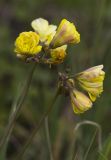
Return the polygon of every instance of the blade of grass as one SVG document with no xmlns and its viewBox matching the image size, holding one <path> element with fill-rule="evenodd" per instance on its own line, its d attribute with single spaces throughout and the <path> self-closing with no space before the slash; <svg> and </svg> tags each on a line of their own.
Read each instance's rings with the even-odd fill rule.
<svg viewBox="0 0 111 160">
<path fill-rule="evenodd" d="M 98 160 L 108 160 L 108 159 L 111 155 L 111 134 L 104 143 L 102 150 L 99 152 L 99 155 Z"/>
<path fill-rule="evenodd" d="M 99 152 L 99 158 L 102 160 L 108 160 L 107 157 L 106 157 L 101 153 L 103 152 Z"/>
<path fill-rule="evenodd" d="M 98 123 L 87 120 L 84 120 L 84 121 L 77 123 L 77 124 L 74 129 L 74 136 L 75 134 L 74 138 L 71 149 L 72 154 L 72 158 L 71 159 L 73 160 L 74 158 L 74 153 L 75 155 L 74 150 L 74 149 L 77 138 L 77 133 L 80 127 L 84 125 L 90 125 L 96 127 L 96 129 L 98 133 L 98 139 L 97 137 L 98 145 L 98 151 L 101 151 L 102 149 L 102 134 L 101 127 Z M 89 152 L 90 148 L 92 145 L 94 137 L 93 137 L 89 147 L 88 148 L 87 152 L 85 153 L 87 153 L 85 157 L 83 158 L 87 157 L 87 155 Z M 95 134 L 94 135 L 95 137 Z"/>
<path fill-rule="evenodd" d="M 75 157 L 72 158 L 72 160 L 78 160 L 78 153 L 76 153 Z"/>
<path fill-rule="evenodd" d="M 51 105 L 49 107 L 47 111 L 46 109 L 46 111 L 41 118 L 38 124 L 31 134 L 30 136 L 24 145 L 20 152 L 21 153 L 19 153 L 15 156 L 14 160 L 22 160 L 24 156 L 25 153 L 32 142 L 34 138 L 39 130 L 46 117 L 48 116 L 52 109 L 60 93 L 60 88 L 58 88 L 55 95 L 53 100 L 52 101 Z"/>
<path fill-rule="evenodd" d="M 96 131 L 94 133 L 89 145 L 87 150 L 84 156 L 83 160 L 86 160 L 89 152 L 93 143 L 97 133 L 97 128 Z"/>
<path fill-rule="evenodd" d="M 15 125 L 16 120 L 19 114 L 23 104 L 28 93 L 28 92 L 32 78 L 34 70 L 35 70 L 36 64 L 34 64 L 34 65 L 30 71 L 30 72 L 27 78 L 23 87 L 23 89 L 18 95 L 14 103 L 13 103 L 11 112 L 10 112 L 8 124 L 6 128 L 5 132 L 1 140 L 0 145 L 0 153 L 1 155 L 3 151 L 3 155 L 7 155 L 6 154 L 6 149 L 8 145 L 9 140 L 11 136 L 11 134 Z M 4 157 L 5 160 L 5 156 Z"/>
<path fill-rule="evenodd" d="M 79 154 L 79 150 L 78 150 L 75 155 L 73 153 L 72 160 L 79 160 L 78 156 Z"/>
<path fill-rule="evenodd" d="M 54 160 L 52 150 L 50 137 L 49 130 L 48 119 L 48 115 L 45 119 L 45 125 L 46 137 L 49 151 L 50 156 L 50 160 Z"/>
<path fill-rule="evenodd" d="M 98 131 L 98 140 L 97 138 L 98 144 L 98 151 L 101 151 L 102 149 L 102 133 L 101 126 L 97 123 L 92 121 L 86 120 L 83 121 L 77 124 L 75 128 L 74 127 L 74 132 L 77 132 L 79 128 L 83 125 L 90 125 L 96 127 Z"/>
</svg>

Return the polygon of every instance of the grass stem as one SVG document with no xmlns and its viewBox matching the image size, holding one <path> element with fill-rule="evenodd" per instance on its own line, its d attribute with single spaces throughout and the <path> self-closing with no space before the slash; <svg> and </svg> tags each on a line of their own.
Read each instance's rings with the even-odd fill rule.
<svg viewBox="0 0 111 160">
<path fill-rule="evenodd" d="M 11 136 L 11 134 L 15 125 L 16 120 L 20 112 L 24 102 L 28 93 L 28 92 L 32 78 L 34 70 L 35 70 L 36 64 L 34 64 L 34 65 L 30 71 L 30 72 L 26 80 L 22 90 L 16 98 L 15 102 L 13 103 L 11 112 L 9 116 L 9 119 L 8 124 L 6 128 L 5 132 L 1 140 L 0 145 L 0 155 L 2 152 L 6 152 L 6 149 L 8 145 L 9 140 Z"/>
<path fill-rule="evenodd" d="M 52 101 L 51 105 L 49 107 L 47 111 L 46 109 L 46 111 L 41 118 L 38 124 L 34 130 L 33 130 L 32 134 L 31 134 L 26 142 L 20 152 L 21 153 L 18 153 L 16 157 L 15 156 L 14 160 L 22 160 L 26 151 L 32 142 L 34 138 L 39 130 L 46 117 L 48 116 L 52 109 L 55 103 L 55 102 L 57 99 L 60 93 L 60 89 L 58 87 L 58 90 L 57 90 L 53 100 Z"/>
<path fill-rule="evenodd" d="M 48 115 L 45 119 L 45 125 L 46 137 L 49 151 L 50 156 L 50 160 L 54 160 L 52 150 L 50 137 L 49 130 L 48 117 Z"/>
</svg>

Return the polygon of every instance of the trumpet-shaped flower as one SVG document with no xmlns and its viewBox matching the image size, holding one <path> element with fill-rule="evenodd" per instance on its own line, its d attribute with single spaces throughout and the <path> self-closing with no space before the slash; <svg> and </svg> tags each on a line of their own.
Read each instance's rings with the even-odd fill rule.
<svg viewBox="0 0 111 160">
<path fill-rule="evenodd" d="M 64 45 L 64 44 L 73 43 L 75 44 L 80 42 L 80 35 L 77 31 L 75 25 L 72 23 L 71 23 L 65 19 L 63 19 L 60 24 L 54 37 L 51 43 L 51 46 L 54 48 Z"/>
<path fill-rule="evenodd" d="M 24 32 L 20 33 L 20 34 L 17 38 L 15 42 L 15 50 L 14 50 L 17 54 L 17 56 L 22 58 L 26 56 L 36 55 L 37 54 L 41 51 L 42 47 L 43 46 L 38 45 L 39 41 L 39 35 L 38 35 L 34 32 L 30 31 L 28 32 Z"/>
<path fill-rule="evenodd" d="M 102 93 L 103 89 L 103 81 L 105 76 L 105 72 L 101 69 L 103 69 L 103 65 L 98 65 L 100 66 L 96 66 L 86 70 L 76 75 L 76 79 L 78 80 L 81 87 L 88 92 L 89 96 L 93 102 L 94 101 L 95 101 L 98 96 Z"/>
<path fill-rule="evenodd" d="M 40 37 L 40 41 L 46 44 L 46 45 L 50 45 L 49 44 L 53 38 L 56 32 L 56 28 L 58 28 L 54 25 L 49 25 L 48 21 L 42 18 L 38 18 L 38 19 L 33 20 L 31 24 L 32 28 L 38 33 Z"/>
<path fill-rule="evenodd" d="M 51 57 L 52 61 L 52 63 L 57 64 L 62 63 L 66 55 L 66 53 L 67 45 L 64 45 L 55 49 L 51 49 L 50 52 Z"/>
<path fill-rule="evenodd" d="M 86 95 L 79 91 L 75 89 L 74 89 L 70 91 L 70 96 L 73 109 L 76 114 L 78 114 L 82 113 L 86 111 L 92 107 L 92 102 L 91 101 Z"/>
</svg>

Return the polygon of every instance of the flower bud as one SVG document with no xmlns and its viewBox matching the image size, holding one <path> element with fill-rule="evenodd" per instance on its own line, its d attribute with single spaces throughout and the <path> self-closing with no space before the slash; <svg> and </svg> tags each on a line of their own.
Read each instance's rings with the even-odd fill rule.
<svg viewBox="0 0 111 160">
<path fill-rule="evenodd" d="M 86 91 L 87 91 L 92 101 L 95 101 L 98 96 L 102 93 L 103 89 L 103 81 L 105 76 L 105 72 L 101 69 L 103 69 L 103 65 L 98 65 L 100 66 L 96 66 L 86 70 L 76 75 L 76 79 L 78 80 L 80 86 Z"/>
<path fill-rule="evenodd" d="M 64 45 L 55 49 L 51 49 L 50 52 L 52 61 L 54 64 L 58 64 L 63 62 L 66 55 L 66 51 L 67 45 Z"/>
<path fill-rule="evenodd" d="M 70 43 L 74 43 L 75 44 L 80 42 L 80 35 L 77 31 L 75 25 L 72 23 L 71 23 L 65 19 L 63 19 L 60 24 L 54 37 L 51 43 L 51 47 L 54 48 L 62 46 L 62 45 Z"/>
<path fill-rule="evenodd" d="M 14 50 L 17 54 L 17 56 L 23 55 L 24 56 L 20 56 L 22 57 L 26 56 L 35 55 L 39 53 L 41 51 L 42 47 L 43 46 L 38 45 L 39 41 L 39 35 L 34 32 L 30 31 L 28 32 L 24 32 L 20 33 L 20 34 L 17 38 L 15 42 L 15 50 Z"/>
<path fill-rule="evenodd" d="M 92 107 L 92 102 L 91 101 L 86 95 L 79 91 L 75 89 L 74 89 L 70 92 L 70 96 L 73 109 L 76 114 L 78 114 L 82 113 L 86 111 Z"/>
</svg>

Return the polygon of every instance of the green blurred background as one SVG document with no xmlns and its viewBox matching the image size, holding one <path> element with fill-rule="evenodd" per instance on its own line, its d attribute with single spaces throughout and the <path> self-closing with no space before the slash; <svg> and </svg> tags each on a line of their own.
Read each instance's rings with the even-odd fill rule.
<svg viewBox="0 0 111 160">
<path fill-rule="evenodd" d="M 40 118 L 49 105 L 57 86 L 57 75 L 58 71 L 64 71 L 68 68 L 70 68 L 71 75 L 93 66 L 101 64 L 104 64 L 104 68 L 106 75 L 104 86 L 104 92 L 100 98 L 94 103 L 93 108 L 82 115 L 76 115 L 74 114 L 68 97 L 60 96 L 55 105 L 49 117 L 49 127 L 52 147 L 54 156 L 54 160 L 70 160 L 71 158 L 72 150 L 71 152 L 72 143 L 75 139 L 74 128 L 76 124 L 86 119 L 94 121 L 100 124 L 102 128 L 102 144 L 106 141 L 110 135 L 111 131 L 111 0 L 38 0 L 0 0 L 0 77 L 0 137 L 1 137 L 7 124 L 11 106 L 18 92 L 20 91 L 30 69 L 33 64 L 27 64 L 17 59 L 14 52 L 14 41 L 20 32 L 32 30 L 30 23 L 34 19 L 41 17 L 46 18 L 51 23 L 58 25 L 62 18 L 66 18 L 70 21 L 74 22 L 81 35 L 81 42 L 77 45 L 70 45 L 67 52 L 68 54 L 64 64 L 57 66 L 52 66 L 51 70 L 48 65 L 38 65 L 34 74 L 29 93 L 19 117 L 17 120 L 10 142 L 7 153 L 7 158 L 11 160 L 17 152 L 18 153 L 24 143 L 27 139 L 33 129 L 38 123 Z M 44 123 L 25 155 L 24 160 L 50 160 L 46 137 Z M 76 143 L 75 152 L 78 158 L 74 160 L 83 160 L 83 156 L 87 150 L 95 130 L 93 127 L 85 126 L 78 131 L 78 139 Z M 98 160 L 97 145 L 96 137 L 87 157 L 87 160 Z M 111 160 L 111 151 L 109 148 L 108 156 L 108 160 Z"/>
</svg>

